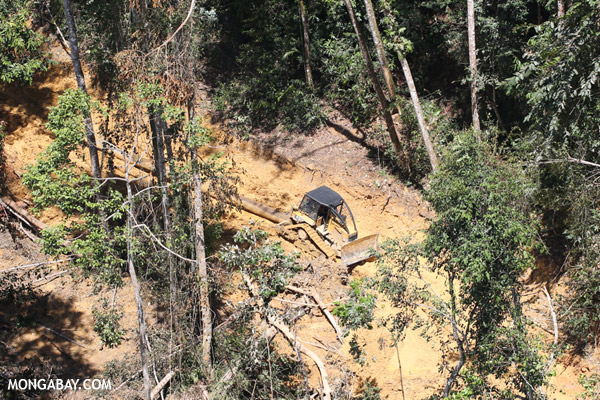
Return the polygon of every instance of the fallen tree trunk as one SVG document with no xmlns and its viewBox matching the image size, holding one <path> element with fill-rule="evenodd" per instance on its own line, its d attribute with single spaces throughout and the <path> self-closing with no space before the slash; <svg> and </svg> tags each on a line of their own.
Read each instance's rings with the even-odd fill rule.
<svg viewBox="0 0 600 400">
<path fill-rule="evenodd" d="M 10 212 L 16 217 L 24 222 L 39 232 L 45 229 L 47 225 L 33 216 L 26 210 L 19 206 L 13 201 L 9 198 L 5 196 L 0 198 L 0 204 Z"/>
</svg>

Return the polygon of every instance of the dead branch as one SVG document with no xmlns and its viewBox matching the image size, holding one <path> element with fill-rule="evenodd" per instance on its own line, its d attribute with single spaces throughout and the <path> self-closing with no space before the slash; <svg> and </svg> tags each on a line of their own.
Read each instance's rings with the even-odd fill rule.
<svg viewBox="0 0 600 400">
<path fill-rule="evenodd" d="M 575 163 L 583 165 L 590 166 L 597 168 L 600 168 L 600 164 L 595 163 L 581 159 L 579 159 L 569 156 L 568 158 L 564 159 L 558 159 L 546 160 L 537 162 L 537 164 L 546 164 L 563 163 L 567 162 L 571 163 Z"/>
<path fill-rule="evenodd" d="M 287 288 L 292 291 L 309 296 L 313 298 L 336 332 L 339 342 L 343 345 L 343 333 L 341 329 L 335 320 L 333 316 L 326 306 L 322 301 L 320 297 L 314 288 L 310 291 L 299 288 L 292 285 L 288 285 Z"/>
<path fill-rule="evenodd" d="M 0 271 L 0 273 L 6 273 L 18 270 L 32 268 L 44 265 L 48 265 L 62 263 L 70 260 L 67 259 L 65 260 L 60 260 L 44 262 L 29 264 L 12 267 L 8 269 Z"/>
<path fill-rule="evenodd" d="M 33 242 L 40 239 L 39 237 L 34 234 L 33 234 L 23 227 L 23 224 L 20 220 L 18 226 L 17 224 L 17 229 L 26 236 Z"/>
<path fill-rule="evenodd" d="M 552 303 L 552 300 L 548 291 L 545 286 L 542 288 L 547 299 L 552 319 L 554 332 L 554 344 L 555 346 L 558 342 L 559 335 L 558 331 L 558 327 L 556 314 Z"/>
<path fill-rule="evenodd" d="M 0 204 L 15 216 L 39 232 L 45 229 L 47 225 L 33 216 L 26 210 L 20 207 L 13 201 L 5 196 L 0 198 Z"/>
<path fill-rule="evenodd" d="M 47 281 L 35 287 L 39 287 L 42 286 L 59 277 L 70 271 L 67 270 L 62 270 L 64 271 L 60 271 L 53 274 L 48 275 L 33 282 L 34 285 L 43 281 Z"/>
<path fill-rule="evenodd" d="M 163 47 L 171 41 L 175 36 L 184 26 L 187 23 L 191 16 L 193 12 L 195 5 L 195 0 L 191 0 L 190 8 L 187 15 L 185 19 L 169 38 L 159 46 L 153 50 L 148 54 L 150 54 L 157 51 L 161 48 Z"/>
<path fill-rule="evenodd" d="M 144 160 L 140 158 L 140 159 L 135 162 L 134 168 L 150 174 L 152 174 L 154 170 L 154 167 L 152 167 L 150 162 L 146 160 Z M 120 152 L 116 151 L 113 151 L 113 155 L 121 161 L 123 161 L 125 165 L 127 162 L 124 157 Z M 111 142 L 104 141 L 103 144 L 107 144 L 111 146 L 115 146 L 110 143 Z M 115 150 L 114 149 L 114 147 L 111 147 L 111 150 Z"/>
<path fill-rule="evenodd" d="M 296 340 L 296 335 L 292 334 L 291 330 L 287 327 L 285 323 L 273 315 L 265 313 L 268 323 L 278 329 L 286 338 L 292 347 L 303 353 L 313 360 L 319 370 L 321 377 L 323 397 L 324 400 L 331 400 L 331 389 L 328 382 L 328 375 L 324 364 L 320 358 L 312 351 Z M 242 276 L 252 296 L 256 298 L 260 308 L 264 311 L 264 301 L 259 297 L 258 290 L 251 280 L 248 274 L 242 271 Z"/>
<path fill-rule="evenodd" d="M 71 339 L 57 331 L 42 324 L 39 324 L 39 326 L 52 333 L 72 343 L 85 349 L 87 348 L 86 346 L 72 339 Z"/>
<path fill-rule="evenodd" d="M 552 300 L 548 291 L 544 285 L 542 288 L 547 299 L 550 311 L 552 318 L 554 333 L 554 339 L 553 343 L 555 347 L 558 343 L 558 339 L 559 337 L 557 319 L 556 314 L 552 302 Z M 553 347 L 546 366 L 546 369 L 549 369 L 554 361 L 555 348 Z"/>
<path fill-rule="evenodd" d="M 323 400 L 331 400 L 331 389 L 328 383 L 328 375 L 323 361 L 312 351 L 295 339 L 295 335 L 291 331 L 283 322 L 278 320 L 274 315 L 267 315 L 267 319 L 270 324 L 278 329 L 286 338 L 291 345 L 312 359 L 317 366 L 320 372 L 323 389 Z"/>
</svg>

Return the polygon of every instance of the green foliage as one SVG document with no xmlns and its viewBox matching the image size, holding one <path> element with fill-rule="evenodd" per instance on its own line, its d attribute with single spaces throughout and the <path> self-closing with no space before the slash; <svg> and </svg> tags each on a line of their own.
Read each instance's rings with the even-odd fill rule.
<svg viewBox="0 0 600 400">
<path fill-rule="evenodd" d="M 358 340 L 358 335 L 354 334 L 349 342 L 349 353 L 353 356 L 353 361 L 360 365 L 360 366 L 364 366 L 368 364 L 366 357 L 366 353 L 361 345 Z"/>
<path fill-rule="evenodd" d="M 27 186 L 34 198 L 36 211 L 51 206 L 56 206 L 67 215 L 84 211 L 84 209 L 95 207 L 93 200 L 98 190 L 96 185 L 87 173 L 81 171 L 69 157 L 74 151 L 82 151 L 84 143 L 85 133 L 84 121 L 90 114 L 90 104 L 89 97 L 79 89 L 68 89 L 60 96 L 58 105 L 51 108 L 48 117 L 47 128 L 54 133 L 55 139 L 38 158 L 36 164 L 28 167 L 22 182 Z"/>
<path fill-rule="evenodd" d="M 335 302 L 335 307 L 332 311 L 332 314 L 338 316 L 342 325 L 346 328 L 345 335 L 348 335 L 349 330 L 355 330 L 362 327 L 372 328 L 372 323 L 374 316 L 374 311 L 376 300 L 376 296 L 371 293 L 367 293 L 369 282 L 365 278 L 358 280 L 353 280 L 350 284 L 351 288 L 349 294 L 350 299 L 345 302 Z"/>
<path fill-rule="evenodd" d="M 106 299 L 102 304 L 101 308 L 93 307 L 92 312 L 95 321 L 94 326 L 94 330 L 99 336 L 102 344 L 110 348 L 116 347 L 120 345 L 125 332 L 120 325 L 120 321 L 123 317 L 123 313 L 117 309 L 109 306 Z"/>
<path fill-rule="evenodd" d="M 442 343 L 447 351 L 461 351 L 478 379 L 493 374 L 508 384 L 502 390 L 503 396 L 513 397 L 517 393 L 529 393 L 546 384 L 547 367 L 542 349 L 528 333 L 518 297 L 521 273 L 533 264 L 532 251 L 536 241 L 536 225 L 532 221 L 527 207 L 532 185 L 522 169 L 505 163 L 486 141 L 479 142 L 472 132 L 458 133 L 444 153 L 443 162 L 431 181 L 426 196 L 438 215 L 426 231 L 427 235 L 422 245 L 411 245 L 407 239 L 404 243 L 393 241 L 385 243 L 379 261 L 378 287 L 399 311 L 385 322 L 397 337 L 401 337 L 405 329 L 412 324 L 416 328 L 423 328 L 423 335 L 428 338 L 432 329 L 437 337 L 449 328 L 454 332 L 452 341 Z M 446 294 L 439 294 L 423 275 L 419 259 L 423 256 L 430 262 L 432 271 L 445 280 Z M 456 388 L 458 398 L 468 398 L 472 393 L 469 382 L 473 375 Z M 420 307 L 429 314 L 427 318 L 420 318 L 414 311 Z M 447 369 L 457 368 L 442 364 Z"/>
<path fill-rule="evenodd" d="M 262 0 L 254 2 L 236 1 L 223 11 L 239 25 L 239 47 L 236 56 L 236 63 L 244 68 L 234 70 L 231 77 L 225 77 L 216 94 L 215 103 L 217 111 L 227 112 L 235 126 L 241 133 L 249 133 L 256 128 L 273 129 L 279 124 L 292 131 L 309 131 L 319 126 L 323 119 L 317 99 L 304 82 L 301 36 L 297 28 L 299 20 L 297 3 L 290 1 Z"/>
<path fill-rule="evenodd" d="M 596 400 L 600 399 L 600 375 L 594 374 L 588 376 L 581 374 L 578 379 L 579 384 L 583 386 L 584 392 L 577 395 L 576 400 Z"/>
<path fill-rule="evenodd" d="M 47 126 L 55 135 L 55 139 L 38 158 L 36 164 L 29 166 L 23 178 L 23 182 L 31 191 L 37 211 L 54 205 L 68 216 L 77 214 L 80 219 L 73 220 L 68 226 L 62 225 L 47 228 L 42 234 L 43 240 L 43 251 L 52 256 L 77 254 L 72 261 L 73 265 L 79 266 L 85 275 L 90 274 L 99 282 L 111 285 L 122 285 L 121 272 L 125 266 L 122 255 L 125 248 L 125 230 L 123 226 L 107 229 L 110 223 L 120 223 L 124 214 L 124 199 L 121 193 L 115 190 L 106 191 L 104 198 L 98 201 L 99 185 L 85 171 L 80 169 L 70 158 L 73 153 L 82 152 L 85 145 L 85 119 L 90 115 L 90 98 L 80 90 L 69 90 L 60 95 L 58 105 L 50 110 Z M 103 224 L 101 215 L 109 216 Z M 68 236 L 76 236 L 74 240 L 67 241 Z"/>
<path fill-rule="evenodd" d="M 355 398 L 358 400 L 380 400 L 380 396 L 381 388 L 379 388 L 371 381 L 367 380 L 363 384 L 357 397 Z"/>
<path fill-rule="evenodd" d="M 289 281 L 301 268 L 296 264 L 297 254 L 286 255 L 279 242 L 270 242 L 267 237 L 267 233 L 260 230 L 255 230 L 245 227 L 234 235 L 234 244 L 228 244 L 222 247 L 219 256 L 222 261 L 229 266 L 247 272 L 257 282 L 260 296 L 268 303 L 271 298 L 284 291 Z"/>
<path fill-rule="evenodd" d="M 560 315 L 564 330 L 575 343 L 578 351 L 593 342 L 600 332 L 600 271 L 597 266 L 600 259 L 599 244 L 600 235 L 596 234 L 586 245 L 586 250 L 579 263 L 571 267 L 568 273 L 570 279 L 568 282 L 569 294 L 563 297 L 562 301 L 569 306 Z"/>
<path fill-rule="evenodd" d="M 355 127 L 367 127 L 372 123 L 377 114 L 377 108 L 378 104 L 365 68 L 365 64 L 357 43 L 355 37 L 334 32 L 329 37 L 320 43 L 322 55 L 321 68 L 325 85 L 323 90 L 325 98 L 346 115 L 352 122 Z"/>
<path fill-rule="evenodd" d="M 0 46 L 2 50 L 0 54 L 0 81 L 9 83 L 16 81 L 30 84 L 36 73 L 47 70 L 49 63 L 48 56 L 42 48 L 44 41 L 43 36 L 35 31 L 32 27 L 31 15 L 34 2 L 30 0 L 0 0 Z"/>
<path fill-rule="evenodd" d="M 600 67 L 599 54 L 600 34 L 596 28 L 596 22 L 600 16 L 600 8 L 597 3 L 578 2 L 570 6 L 568 14 L 560 24 L 550 21 L 537 27 L 536 35 L 529 39 L 525 62 L 517 64 L 518 70 L 512 82 L 516 89 L 524 93 L 531 108 L 526 120 L 532 124 L 532 139 L 537 139 L 544 156 L 551 157 L 561 150 L 567 150 L 571 156 L 586 159 L 598 157 L 598 140 L 595 134 L 598 123 L 597 111 L 600 103 L 598 99 Z"/>
<path fill-rule="evenodd" d="M 423 249 L 431 261 L 436 261 L 436 268 L 441 268 L 448 274 L 461 280 L 461 301 L 468 307 L 473 307 L 476 322 L 482 333 L 495 326 L 507 316 L 512 302 L 511 288 L 517 288 L 519 275 L 528 267 L 533 265 L 532 249 L 535 242 L 536 229 L 529 217 L 526 205 L 531 185 L 523 171 L 504 163 L 485 143 L 479 143 L 471 131 L 457 136 L 444 156 L 444 162 L 432 181 L 426 196 L 436 212 L 438 217 L 429 228 Z"/>
<path fill-rule="evenodd" d="M 600 294 L 598 287 L 600 280 L 596 266 L 600 260 L 598 223 L 599 187 L 596 182 L 597 168 L 578 164 L 578 159 L 593 163 L 600 163 L 600 141 L 597 134 L 600 91 L 598 81 L 600 74 L 600 36 L 596 24 L 600 16 L 600 6 L 594 2 L 580 1 L 569 4 L 567 15 L 559 21 L 550 20 L 536 27 L 535 35 L 528 41 L 524 61 L 516 63 L 517 71 L 510 83 L 513 90 L 527 102 L 529 112 L 526 118 L 531 127 L 522 140 L 523 146 L 529 153 L 525 156 L 534 162 L 551 160 L 550 164 L 542 163 L 535 168 L 534 175 L 538 182 L 537 201 L 544 226 L 544 235 L 553 255 L 558 258 L 569 257 L 564 261 L 571 266 L 567 272 L 570 291 L 563 301 L 569 305 L 561 316 L 564 329 L 576 343 L 576 349 L 581 350 L 591 338 L 596 337 L 600 329 L 598 318 Z"/>
<path fill-rule="evenodd" d="M 396 338 L 401 338 L 416 316 L 415 311 L 415 302 L 436 301 L 421 287 L 409 282 L 409 280 L 419 276 L 419 257 L 422 253 L 420 247 L 410 243 L 410 238 L 404 238 L 403 240 L 391 239 L 385 241 L 382 245 L 382 252 L 378 255 L 377 264 L 378 271 L 375 284 L 379 291 L 389 299 L 397 311 L 385 320 L 384 323 Z M 432 320 L 444 325 L 445 323 L 437 313 L 432 313 Z M 440 304 L 435 304 L 438 309 L 443 308 Z M 416 324 L 420 328 L 424 325 Z"/>
</svg>

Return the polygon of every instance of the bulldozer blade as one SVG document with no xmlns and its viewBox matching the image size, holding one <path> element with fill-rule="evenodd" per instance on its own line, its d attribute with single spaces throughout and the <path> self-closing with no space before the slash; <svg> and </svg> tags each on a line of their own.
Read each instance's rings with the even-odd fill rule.
<svg viewBox="0 0 600 400">
<path fill-rule="evenodd" d="M 341 252 L 341 261 L 344 266 L 348 266 L 373 258 L 373 252 L 379 250 L 378 238 L 378 234 L 367 236 L 351 242 L 342 247 Z"/>
</svg>

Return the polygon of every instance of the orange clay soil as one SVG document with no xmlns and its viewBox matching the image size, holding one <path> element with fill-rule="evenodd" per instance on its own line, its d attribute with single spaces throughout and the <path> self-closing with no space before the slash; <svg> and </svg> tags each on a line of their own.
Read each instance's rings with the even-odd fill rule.
<svg viewBox="0 0 600 400">
<path fill-rule="evenodd" d="M 261 136 L 258 144 L 237 141 L 215 128 L 218 141 L 204 155 L 220 151 L 233 162 L 233 172 L 240 177 L 239 193 L 285 212 L 298 203 L 305 192 L 321 185 L 327 185 L 342 195 L 349 204 L 357 223 L 359 237 L 379 232 L 381 239 L 412 235 L 416 241 L 423 238 L 422 231 L 434 215 L 417 191 L 401 185 L 380 169 L 375 160 L 369 158 L 360 133 L 334 112 L 331 124 L 310 136 L 287 137 L 281 131 Z M 123 306 L 124 316 L 122 322 L 128 330 L 128 338 L 117 349 L 102 349 L 93 329 L 92 307 L 103 297 L 112 298 L 113 293 L 94 294 L 89 280 L 74 280 L 66 274 L 39 287 L 46 295 L 46 302 L 30 311 L 38 322 L 58 331 L 82 344 L 84 348 L 61 339 L 39 326 L 21 328 L 13 332 L 6 344 L 20 358 L 37 357 L 47 362 L 65 363 L 76 371 L 92 374 L 99 374 L 107 361 L 122 359 L 126 353 L 135 356 L 136 310 L 129 284 L 116 292 L 117 303 Z M 49 107 L 57 103 L 58 95 L 75 84 L 69 65 L 63 60 L 27 89 L 14 86 L 0 88 L 0 119 L 8 122 L 5 142 L 8 170 L 7 190 L 18 200 L 29 200 L 29 195 L 20 182 L 24 169 L 53 139 L 44 126 Z M 298 339 L 320 356 L 327 366 L 332 386 L 344 381 L 357 394 L 364 381 L 369 380 L 382 389 L 382 398 L 401 399 L 398 359 L 389 331 L 376 325 L 371 330 L 363 329 L 357 332 L 359 344 L 364 345 L 366 363 L 362 366 L 352 361 L 347 337 L 343 346 L 338 343 L 333 329 L 318 309 L 314 307 L 295 324 Z M 398 346 L 406 399 L 415 399 L 439 392 L 446 376 L 437 369 L 442 356 L 439 349 L 441 337 L 429 342 L 410 329 Z M 374 263 L 362 264 L 349 271 L 323 257 L 309 245 L 282 241 L 287 251 L 302 250 L 304 270 L 295 280 L 296 285 L 315 288 L 325 303 L 332 309 L 332 302 L 347 296 L 348 280 L 376 275 Z M 557 376 L 552 378 L 551 398 L 572 399 L 581 389 L 576 380 L 581 372 L 598 372 L 598 365 L 577 358 L 556 366 Z M 280 240 L 273 224 L 245 212 L 232 212 L 224 219 L 225 241 L 244 225 L 254 222 L 270 233 L 273 240 Z M 0 269 L 44 259 L 37 249 L 27 252 L 13 248 L 9 242 L 0 249 Z M 536 309 L 543 327 L 550 328 L 544 295 L 530 282 L 531 294 L 527 304 Z M 312 299 L 293 296 L 287 292 L 271 303 L 284 309 L 292 305 L 289 301 L 312 303 Z M 382 318 L 394 312 L 389 304 L 379 299 L 376 318 Z M 310 371 L 310 383 L 318 387 L 319 375 L 311 360 L 302 356 Z M 40 216 L 45 223 L 54 224 L 61 220 L 60 213 L 50 210 Z M 295 356 L 283 338 L 279 334 L 275 339 L 282 352 Z M 234 303 L 246 297 L 245 293 L 233 289 L 227 299 Z M 147 309 L 151 325 L 160 317 L 149 301 Z M 431 283 L 440 293 L 444 293 L 444 284 L 430 276 Z M 0 318 L 6 318 L 10 310 L 0 310 Z M 457 354 L 448 354 L 450 362 L 456 361 Z M 540 329 L 545 339 L 551 340 L 551 335 Z M 98 91 L 91 92 L 102 101 L 102 94 Z M 60 265 L 53 270 L 61 271 Z"/>
</svg>

